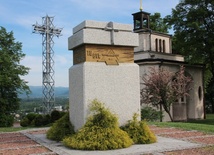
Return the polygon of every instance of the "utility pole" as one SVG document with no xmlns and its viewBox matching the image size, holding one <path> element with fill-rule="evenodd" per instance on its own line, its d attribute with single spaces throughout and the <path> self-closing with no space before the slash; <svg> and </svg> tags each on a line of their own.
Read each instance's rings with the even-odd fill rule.
<svg viewBox="0 0 214 155">
<path fill-rule="evenodd" d="M 54 53 L 53 48 L 52 48 L 54 44 L 53 37 L 56 36 L 58 37 L 62 35 L 61 34 L 62 28 L 55 28 L 55 26 L 53 24 L 54 17 L 49 17 L 48 15 L 44 17 L 42 17 L 42 25 L 40 25 L 37 23 L 33 25 L 33 33 L 41 34 L 42 36 L 42 71 L 43 69 L 42 75 L 43 79 L 42 80 L 43 98 L 44 112 L 45 114 L 49 114 L 54 106 L 55 100 L 54 87 L 55 83 L 54 78 L 54 58 L 53 60 Z"/>
</svg>

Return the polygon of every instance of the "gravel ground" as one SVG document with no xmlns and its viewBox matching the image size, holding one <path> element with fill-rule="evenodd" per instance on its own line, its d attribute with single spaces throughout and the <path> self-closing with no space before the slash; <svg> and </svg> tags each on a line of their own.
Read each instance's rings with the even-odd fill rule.
<svg viewBox="0 0 214 155">
<path fill-rule="evenodd" d="M 0 155 L 58 155 L 66 155 L 63 153 L 59 153 L 59 151 L 53 151 L 59 147 L 63 148 L 59 144 L 51 143 L 47 141 L 39 142 L 38 139 L 43 137 L 44 139 L 47 128 L 42 129 L 38 129 L 26 131 L 9 133 L 0 133 Z M 189 142 L 192 144 L 198 144 L 197 147 L 192 147 L 188 149 L 179 148 L 175 150 L 170 150 L 164 149 L 164 145 L 161 152 L 161 149 L 156 152 L 152 151 L 152 146 L 150 152 L 146 153 L 138 153 L 136 154 L 149 155 L 193 155 L 191 154 L 198 155 L 214 155 L 214 135 L 206 134 L 196 131 L 187 131 L 179 129 L 173 128 L 161 128 L 154 126 L 150 126 L 150 129 L 159 137 L 173 138 L 175 141 L 182 142 Z M 161 144 L 159 143 L 146 145 L 144 146 L 148 149 L 152 145 L 156 147 Z M 135 148 L 138 149 L 143 145 L 134 145 L 131 149 Z M 122 155 L 123 150 L 129 154 L 124 148 L 117 152 L 121 152 L 120 155 Z M 103 154 L 110 154 L 110 150 L 109 152 L 102 151 Z M 161 138 L 162 142 L 165 138 Z M 77 155 L 81 151 L 77 151 Z M 86 150 L 81 152 L 86 153 Z"/>
</svg>

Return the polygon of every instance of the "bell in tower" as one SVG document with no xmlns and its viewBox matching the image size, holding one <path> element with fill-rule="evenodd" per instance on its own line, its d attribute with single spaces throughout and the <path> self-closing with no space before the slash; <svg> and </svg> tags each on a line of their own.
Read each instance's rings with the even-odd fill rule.
<svg viewBox="0 0 214 155">
<path fill-rule="evenodd" d="M 150 29 L 149 25 L 149 21 L 150 13 L 142 11 L 143 10 L 142 7 L 142 0 L 141 1 L 140 12 L 138 12 L 131 15 L 133 15 L 134 25 L 134 32 L 146 31 Z"/>
</svg>

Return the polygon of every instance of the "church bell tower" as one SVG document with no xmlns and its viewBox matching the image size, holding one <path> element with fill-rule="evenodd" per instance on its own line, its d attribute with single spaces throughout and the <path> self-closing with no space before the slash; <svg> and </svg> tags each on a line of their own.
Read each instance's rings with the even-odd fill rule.
<svg viewBox="0 0 214 155">
<path fill-rule="evenodd" d="M 133 15 L 134 25 L 134 32 L 148 31 L 150 28 L 149 21 L 150 13 L 142 11 L 143 10 L 142 5 L 142 0 L 140 2 L 140 12 L 138 12 L 131 15 Z"/>
</svg>

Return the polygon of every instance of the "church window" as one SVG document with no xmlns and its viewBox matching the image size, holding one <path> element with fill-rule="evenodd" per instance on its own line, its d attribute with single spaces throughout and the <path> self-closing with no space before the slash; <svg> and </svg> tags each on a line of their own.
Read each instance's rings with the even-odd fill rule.
<svg viewBox="0 0 214 155">
<path fill-rule="evenodd" d="M 185 102 L 185 96 L 181 97 L 181 101 L 180 99 L 181 103 L 183 103 Z"/>
<path fill-rule="evenodd" d="M 201 86 L 199 86 L 198 91 L 199 100 L 203 99 L 202 98 L 202 90 Z"/>
<path fill-rule="evenodd" d="M 162 41 L 163 40 L 159 39 L 159 51 L 162 52 Z"/>
<path fill-rule="evenodd" d="M 133 28 L 138 29 L 142 28 L 141 27 L 140 23 L 141 25 L 140 20 L 137 20 L 136 18 L 135 23 L 135 27 Z"/>
<path fill-rule="evenodd" d="M 155 42 L 155 51 L 158 52 L 158 39 L 156 37 Z"/>
<path fill-rule="evenodd" d="M 167 52 L 166 51 L 165 46 L 165 40 L 163 40 L 163 53 Z"/>
<path fill-rule="evenodd" d="M 143 22 L 143 27 L 146 28 L 148 27 L 148 19 L 144 19 Z"/>
<path fill-rule="evenodd" d="M 161 52 L 166 53 L 166 45 L 165 40 L 160 39 L 156 38 L 155 41 L 155 51 L 157 52 Z"/>
</svg>

